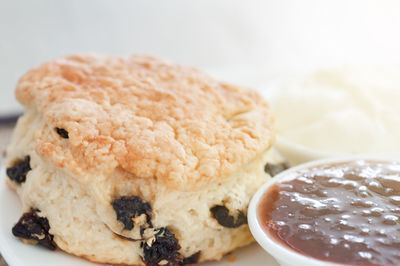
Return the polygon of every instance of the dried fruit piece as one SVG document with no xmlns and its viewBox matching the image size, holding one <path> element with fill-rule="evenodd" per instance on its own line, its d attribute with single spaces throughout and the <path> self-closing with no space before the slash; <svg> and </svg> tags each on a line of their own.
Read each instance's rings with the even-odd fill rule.
<svg viewBox="0 0 400 266">
<path fill-rule="evenodd" d="M 117 219 L 124 224 L 124 228 L 128 230 L 132 230 L 135 224 L 137 224 L 142 228 L 152 227 L 151 218 L 152 213 L 152 209 L 149 203 L 142 201 L 142 199 L 136 196 L 132 196 L 130 197 L 123 197 L 114 201 L 112 205 L 117 215 Z M 143 222 L 142 218 L 144 214 L 146 216 Z M 137 223 L 133 222 L 137 219 Z"/>
<path fill-rule="evenodd" d="M 183 265 L 194 264 L 196 264 L 198 262 L 200 255 L 201 252 L 200 251 L 196 253 L 189 257 L 185 258 L 184 257 L 183 264 Z"/>
<path fill-rule="evenodd" d="M 264 169 L 266 173 L 267 173 L 272 177 L 289 168 L 290 167 L 288 163 L 284 162 L 283 163 L 275 164 L 268 163 L 266 164 Z"/>
<path fill-rule="evenodd" d="M 30 166 L 30 156 L 26 156 L 23 160 L 18 160 L 14 165 L 14 166 L 7 168 L 6 172 L 8 177 L 13 181 L 20 184 L 26 181 L 26 176 L 29 171 L 32 170 Z"/>
<path fill-rule="evenodd" d="M 69 134 L 68 131 L 64 130 L 66 129 L 60 128 L 58 128 L 57 126 L 56 131 L 62 138 L 68 139 L 69 138 Z"/>
<path fill-rule="evenodd" d="M 161 228 L 156 230 L 159 231 L 154 235 L 155 239 L 150 243 L 146 242 L 142 242 L 142 246 L 144 254 L 143 260 L 146 265 L 149 266 L 167 265 L 168 266 L 178 265 L 182 265 L 184 260 L 183 256 L 177 251 L 181 248 L 174 234 L 173 234 L 166 228 Z"/>
<path fill-rule="evenodd" d="M 247 224 L 247 218 L 242 211 L 238 211 L 236 217 L 230 215 L 229 211 L 225 206 L 217 205 L 210 209 L 211 213 L 212 212 L 213 216 L 218 222 L 221 225 L 228 228 L 237 228 L 244 224 Z"/>
<path fill-rule="evenodd" d="M 38 244 L 51 250 L 55 250 L 56 246 L 53 240 L 53 235 L 49 234 L 50 227 L 47 218 L 41 217 L 37 215 L 38 210 L 31 210 L 31 212 L 25 213 L 23 215 L 18 222 L 12 229 L 13 235 L 19 238 L 26 240 L 30 240 L 37 244 Z"/>
</svg>

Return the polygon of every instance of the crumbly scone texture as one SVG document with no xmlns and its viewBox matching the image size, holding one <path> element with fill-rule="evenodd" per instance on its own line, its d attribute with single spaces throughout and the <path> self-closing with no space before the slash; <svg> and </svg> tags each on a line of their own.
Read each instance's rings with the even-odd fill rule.
<svg viewBox="0 0 400 266">
<path fill-rule="evenodd" d="M 196 69 L 177 65 L 150 56 L 139 56 L 121 57 L 101 55 L 79 55 L 61 58 L 45 64 L 28 72 L 19 82 L 16 89 L 16 97 L 25 107 L 34 109 L 45 118 L 48 128 L 44 128 L 36 142 L 36 149 L 44 159 L 78 176 L 83 176 L 89 172 L 113 172 L 117 167 L 143 179 L 152 179 L 172 188 L 185 188 L 202 186 L 221 178 L 227 177 L 233 172 L 259 155 L 272 144 L 272 117 L 267 103 L 255 92 L 217 81 Z M 53 127 L 64 128 L 69 134 L 68 146 L 54 133 Z"/>
<path fill-rule="evenodd" d="M 11 166 L 29 156 L 29 169 L 22 182 L 8 180 L 9 185 L 17 191 L 23 203 L 25 213 L 33 209 L 40 210 L 40 216 L 47 218 L 56 245 L 64 251 L 101 263 L 144 265 L 144 244 L 152 245 L 158 229 L 167 228 L 175 237 L 179 244 L 179 256 L 186 259 L 200 252 L 197 262 L 221 259 L 223 255 L 237 248 L 251 243 L 253 239 L 246 224 L 229 228 L 217 221 L 211 210 L 216 206 L 224 206 L 231 216 L 247 215 L 247 207 L 252 196 L 270 177 L 263 169 L 267 162 L 273 163 L 280 160 L 270 148 L 272 140 L 272 119 L 267 105 L 258 94 L 216 81 L 197 70 L 176 65 L 151 57 L 140 56 L 118 57 L 99 55 L 85 55 L 62 58 L 43 65 L 29 72 L 22 78 L 17 87 L 17 99 L 25 106 L 26 112 L 18 121 L 11 143 L 7 151 L 7 164 Z M 113 203 L 125 197 L 137 197 L 151 207 L 151 228 L 143 234 L 138 225 L 146 224 L 146 217 L 133 217 L 134 228 L 130 229 L 118 219 Z"/>
</svg>

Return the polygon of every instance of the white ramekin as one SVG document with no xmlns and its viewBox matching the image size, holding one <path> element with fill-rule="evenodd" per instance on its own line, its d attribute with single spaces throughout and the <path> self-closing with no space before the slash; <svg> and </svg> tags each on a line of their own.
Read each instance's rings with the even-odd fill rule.
<svg viewBox="0 0 400 266">
<path fill-rule="evenodd" d="M 307 162 L 327 158 L 331 158 L 341 156 L 346 156 L 345 153 L 340 153 L 330 152 L 313 149 L 303 145 L 295 143 L 283 137 L 278 135 L 276 139 L 275 147 L 284 158 L 292 165 L 296 165 Z"/>
<path fill-rule="evenodd" d="M 300 164 L 317 160 L 330 158 L 349 157 L 376 157 L 393 158 L 400 158 L 400 152 L 382 152 L 359 154 L 361 153 L 339 152 L 331 152 L 320 150 L 314 149 L 291 141 L 283 137 L 278 135 L 276 138 L 275 148 L 276 148 L 280 155 L 288 161 L 290 165 L 295 166 Z"/>
<path fill-rule="evenodd" d="M 290 180 L 297 176 L 293 175 L 296 171 L 316 166 L 358 160 L 386 161 L 391 162 L 395 161 L 399 162 L 398 157 L 388 156 L 343 156 L 341 157 L 331 158 L 314 161 L 296 166 L 285 171 L 277 175 L 259 189 L 253 197 L 250 203 L 248 211 L 248 221 L 250 229 L 254 237 L 261 247 L 270 254 L 283 266 L 327 266 L 342 265 L 320 260 L 309 257 L 296 252 L 274 239 L 274 237 L 270 236 L 263 230 L 258 218 L 258 211 L 257 211 L 260 201 L 272 185 L 278 183 Z"/>
</svg>

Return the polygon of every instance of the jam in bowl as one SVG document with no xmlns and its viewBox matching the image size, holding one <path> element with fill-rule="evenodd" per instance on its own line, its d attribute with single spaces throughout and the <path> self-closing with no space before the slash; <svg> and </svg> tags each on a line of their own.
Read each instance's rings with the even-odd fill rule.
<svg viewBox="0 0 400 266">
<path fill-rule="evenodd" d="M 344 160 L 329 159 L 309 163 L 292 168 L 278 175 L 258 191 L 251 202 L 249 210 L 249 224 L 252 232 L 259 244 L 283 265 L 366 265 L 400 265 L 400 163 L 390 160 L 363 158 L 349 158 Z"/>
</svg>

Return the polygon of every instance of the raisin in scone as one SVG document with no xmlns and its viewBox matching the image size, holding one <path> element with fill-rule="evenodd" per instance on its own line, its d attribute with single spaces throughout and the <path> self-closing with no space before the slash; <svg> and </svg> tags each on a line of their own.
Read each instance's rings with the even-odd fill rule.
<svg viewBox="0 0 400 266">
<path fill-rule="evenodd" d="M 51 249 L 59 248 L 67 252 L 95 262 L 137 265 L 181 265 L 220 259 L 224 254 L 253 241 L 247 225 L 247 208 L 251 197 L 260 186 L 269 179 L 268 169 L 275 169 L 276 158 L 270 148 L 273 140 L 273 120 L 267 104 L 256 92 L 217 81 L 195 69 L 181 66 L 148 56 L 121 57 L 101 55 L 77 55 L 54 60 L 30 71 L 21 78 L 16 89 L 17 100 L 25 106 L 25 113 L 18 121 L 7 155 L 8 184 L 17 191 L 23 203 L 23 215 L 12 230 L 14 235 L 29 243 L 35 243 Z"/>
</svg>

